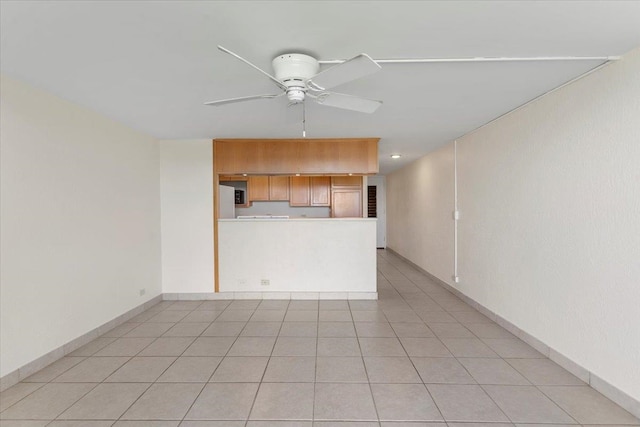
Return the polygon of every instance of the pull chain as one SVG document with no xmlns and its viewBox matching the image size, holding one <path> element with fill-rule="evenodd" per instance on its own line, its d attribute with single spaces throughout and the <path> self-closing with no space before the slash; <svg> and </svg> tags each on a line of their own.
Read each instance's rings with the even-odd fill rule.
<svg viewBox="0 0 640 427">
<path fill-rule="evenodd" d="M 305 108 L 306 102 L 303 101 L 302 103 L 303 117 L 302 121 L 303 127 L 302 135 L 304 139 L 306 136 L 306 110 Z"/>
</svg>

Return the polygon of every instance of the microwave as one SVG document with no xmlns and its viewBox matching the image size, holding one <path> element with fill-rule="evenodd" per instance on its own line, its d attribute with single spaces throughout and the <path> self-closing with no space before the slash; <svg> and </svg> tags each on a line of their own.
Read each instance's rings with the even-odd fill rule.
<svg viewBox="0 0 640 427">
<path fill-rule="evenodd" d="M 245 191 L 240 189 L 236 189 L 235 192 L 235 202 L 233 202 L 237 205 L 241 204 L 245 204 Z"/>
</svg>

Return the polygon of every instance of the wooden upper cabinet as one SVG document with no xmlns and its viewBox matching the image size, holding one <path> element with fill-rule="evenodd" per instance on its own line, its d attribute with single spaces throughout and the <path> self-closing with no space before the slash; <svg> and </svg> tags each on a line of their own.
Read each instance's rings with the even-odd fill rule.
<svg viewBox="0 0 640 427">
<path fill-rule="evenodd" d="M 362 188 L 362 177 L 358 176 L 335 176 L 331 178 L 331 187 L 355 187 Z"/>
<path fill-rule="evenodd" d="M 310 177 L 304 176 L 291 176 L 290 179 L 290 206 L 310 206 Z"/>
<path fill-rule="evenodd" d="M 249 201 L 269 201 L 270 192 L 269 181 L 269 176 L 250 176 L 248 179 L 248 185 Z"/>
<path fill-rule="evenodd" d="M 256 174 L 264 174 L 293 175 L 297 173 L 306 174 L 374 174 L 378 172 L 378 138 L 309 139 L 214 139 L 214 157 L 216 174 L 237 174 L 241 173 Z"/>
<path fill-rule="evenodd" d="M 324 177 L 316 176 L 314 177 L 310 177 L 310 206 L 330 206 L 331 202 L 331 177 Z"/>
<path fill-rule="evenodd" d="M 269 176 L 269 200 L 274 201 L 289 201 L 289 176 Z"/>
</svg>

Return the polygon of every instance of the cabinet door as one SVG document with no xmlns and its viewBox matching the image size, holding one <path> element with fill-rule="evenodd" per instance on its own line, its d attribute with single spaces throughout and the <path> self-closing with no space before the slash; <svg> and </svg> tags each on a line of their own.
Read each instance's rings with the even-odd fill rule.
<svg viewBox="0 0 640 427">
<path fill-rule="evenodd" d="M 276 201 L 289 201 L 289 176 L 269 176 L 269 200 Z"/>
<path fill-rule="evenodd" d="M 269 201 L 269 176 L 250 176 L 248 181 L 248 185 L 249 201 Z"/>
<path fill-rule="evenodd" d="M 290 179 L 290 206 L 310 206 L 310 178 L 301 176 L 291 176 Z"/>
<path fill-rule="evenodd" d="M 362 177 L 358 176 L 332 176 L 331 179 L 331 183 L 333 187 L 361 187 L 362 183 Z"/>
<path fill-rule="evenodd" d="M 331 216 L 335 218 L 343 218 L 362 217 L 362 194 L 360 190 L 334 190 L 332 192 Z"/>
<path fill-rule="evenodd" d="M 331 199 L 330 195 L 331 191 L 331 177 L 310 177 L 311 206 L 330 206 Z"/>
</svg>

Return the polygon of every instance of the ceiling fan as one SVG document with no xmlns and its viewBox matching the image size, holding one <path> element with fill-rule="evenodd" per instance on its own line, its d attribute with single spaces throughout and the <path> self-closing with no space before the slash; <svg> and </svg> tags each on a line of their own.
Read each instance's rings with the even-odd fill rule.
<svg viewBox="0 0 640 427">
<path fill-rule="evenodd" d="M 274 82 L 282 92 L 275 94 L 258 95 L 226 99 L 208 102 L 204 105 L 218 106 L 233 103 L 262 99 L 276 98 L 286 95 L 289 101 L 289 105 L 303 103 L 307 97 L 322 105 L 366 113 L 373 113 L 383 102 L 374 100 L 333 92 L 327 90 L 339 85 L 371 74 L 382 68 L 366 54 L 361 54 L 331 67 L 319 73 L 319 61 L 309 55 L 294 53 L 280 55 L 273 59 L 272 64 L 276 76 L 268 73 L 240 56 L 219 45 L 218 49 L 240 60 L 260 72 Z"/>
</svg>

